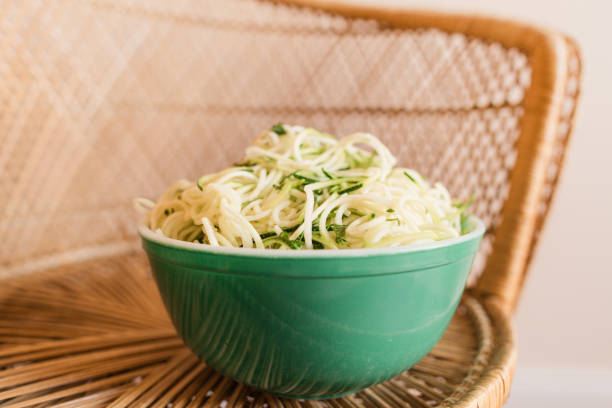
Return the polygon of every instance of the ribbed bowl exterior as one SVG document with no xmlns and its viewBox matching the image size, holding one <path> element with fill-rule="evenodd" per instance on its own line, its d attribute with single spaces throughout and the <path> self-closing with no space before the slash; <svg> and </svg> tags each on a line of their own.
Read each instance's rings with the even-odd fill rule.
<svg viewBox="0 0 612 408">
<path fill-rule="evenodd" d="M 176 329 L 186 344 L 205 362 L 225 375 L 245 384 L 280 395 L 298 398 L 323 398 L 350 393 L 384 381 L 409 368 L 429 352 L 441 337 L 452 317 L 462 294 L 469 271 L 482 237 L 482 230 L 458 242 L 415 250 L 367 252 L 354 256 L 344 251 L 338 256 L 318 256 L 297 251 L 287 256 L 226 253 L 174 246 L 143 236 L 143 241 L 159 290 Z"/>
</svg>

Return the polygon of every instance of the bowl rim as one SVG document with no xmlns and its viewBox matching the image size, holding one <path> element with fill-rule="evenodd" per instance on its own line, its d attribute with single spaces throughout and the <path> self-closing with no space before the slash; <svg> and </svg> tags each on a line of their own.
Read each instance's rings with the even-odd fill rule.
<svg viewBox="0 0 612 408">
<path fill-rule="evenodd" d="M 142 240 L 156 243 L 162 246 L 209 254 L 256 257 L 261 258 L 284 258 L 293 259 L 316 258 L 355 258 L 382 255 L 394 255 L 428 251 L 452 246 L 469 241 L 484 235 L 486 228 L 483 221 L 471 214 L 466 221 L 472 227 L 471 231 L 458 237 L 443 240 L 396 247 L 347 249 L 331 249 L 327 250 L 313 249 L 288 250 L 229 247 L 223 247 L 183 241 L 167 237 L 153 231 L 146 226 L 142 225 L 137 229 Z"/>
</svg>

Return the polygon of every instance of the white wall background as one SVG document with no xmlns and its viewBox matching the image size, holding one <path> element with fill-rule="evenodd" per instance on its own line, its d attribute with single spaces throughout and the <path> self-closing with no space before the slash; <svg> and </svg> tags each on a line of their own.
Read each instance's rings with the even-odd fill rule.
<svg viewBox="0 0 612 408">
<path fill-rule="evenodd" d="M 376 3 L 465 12 L 475 12 L 519 19 L 559 30 L 575 38 L 581 47 L 584 61 L 582 95 L 578 113 L 578 120 L 557 195 L 519 306 L 516 318 L 519 336 L 519 362 L 508 407 L 552 406 L 561 407 L 612 406 L 612 239 L 609 234 L 612 228 L 612 22 L 609 17 L 612 10 L 612 2 L 601 0 L 454 0 L 383 0 Z M 375 0 L 343 0 L 358 3 L 370 3 Z"/>
</svg>

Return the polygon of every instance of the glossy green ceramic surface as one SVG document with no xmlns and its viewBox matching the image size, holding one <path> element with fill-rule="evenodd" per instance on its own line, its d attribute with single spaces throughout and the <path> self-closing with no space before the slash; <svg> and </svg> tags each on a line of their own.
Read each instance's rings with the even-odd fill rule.
<svg viewBox="0 0 612 408">
<path fill-rule="evenodd" d="M 353 392 L 386 380 L 409 368 L 429 352 L 441 337 L 452 317 L 462 294 L 474 255 L 478 248 L 484 231 L 483 223 L 472 216 L 467 223 L 469 232 L 455 239 L 401 248 L 354 250 L 321 250 L 299 251 L 220 249 L 168 239 L 141 227 L 140 233 L 162 297 L 177 331 L 187 345 L 205 362 L 223 374 L 247 385 L 293 398 L 321 398 Z"/>
</svg>

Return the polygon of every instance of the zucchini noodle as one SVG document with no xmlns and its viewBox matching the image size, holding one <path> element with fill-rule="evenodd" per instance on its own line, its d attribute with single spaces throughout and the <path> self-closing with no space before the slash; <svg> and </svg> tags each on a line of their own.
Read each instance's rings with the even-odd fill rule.
<svg viewBox="0 0 612 408">
<path fill-rule="evenodd" d="M 217 173 L 202 176 L 196 183 L 184 180 L 176 181 L 156 202 L 141 198 L 134 200 L 134 207 L 146 216 L 146 224 L 151 230 L 170 238 L 215 246 L 279 249 L 333 249 L 401 246 L 458 237 L 468 203 L 453 202 L 449 193 L 439 182 L 431 185 L 415 170 L 395 167 L 396 159 L 379 139 L 368 133 L 355 133 L 339 140 L 330 135 L 311 128 L 278 124 L 256 137 L 252 146 L 247 148 L 244 161 Z"/>
</svg>

